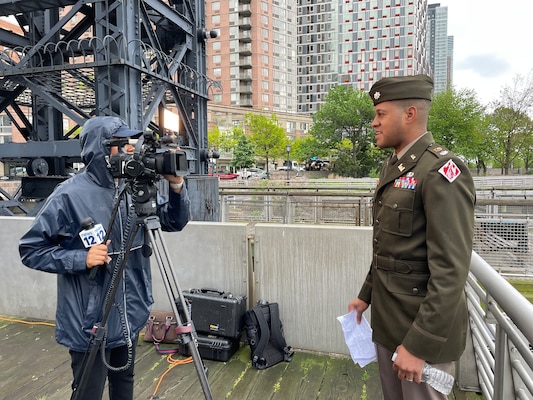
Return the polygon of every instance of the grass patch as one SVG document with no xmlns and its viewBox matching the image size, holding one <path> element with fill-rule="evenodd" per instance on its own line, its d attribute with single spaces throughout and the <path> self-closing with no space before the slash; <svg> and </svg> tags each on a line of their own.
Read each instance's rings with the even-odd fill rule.
<svg viewBox="0 0 533 400">
<path fill-rule="evenodd" d="M 523 295 L 532 303 L 533 303 L 533 280 L 519 280 L 513 279 L 507 281 Z"/>
</svg>

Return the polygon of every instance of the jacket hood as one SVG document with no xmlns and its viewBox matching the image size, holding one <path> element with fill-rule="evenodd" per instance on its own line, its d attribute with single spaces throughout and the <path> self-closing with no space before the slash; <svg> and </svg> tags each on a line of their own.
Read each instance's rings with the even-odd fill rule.
<svg viewBox="0 0 533 400">
<path fill-rule="evenodd" d="M 123 126 L 128 126 L 121 118 L 104 116 L 105 117 L 95 117 L 86 121 L 80 133 L 81 156 L 82 160 L 85 165 L 85 170 L 91 177 L 96 182 L 104 187 L 114 187 L 114 180 L 108 167 L 107 157 L 110 155 L 110 148 L 106 145 L 106 141 L 112 138 L 117 130 Z"/>
</svg>

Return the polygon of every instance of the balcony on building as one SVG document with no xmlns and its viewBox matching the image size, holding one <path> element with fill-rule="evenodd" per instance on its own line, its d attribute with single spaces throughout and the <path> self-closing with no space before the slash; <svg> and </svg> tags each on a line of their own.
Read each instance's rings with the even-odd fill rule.
<svg viewBox="0 0 533 400">
<path fill-rule="evenodd" d="M 253 106 L 251 94 L 241 94 L 240 99 L 240 106 L 245 107 L 251 107 Z"/>
<path fill-rule="evenodd" d="M 247 42 L 249 43 L 242 43 L 239 47 L 239 52 L 240 56 L 250 56 L 252 53 L 252 48 L 251 43 Z"/>
<path fill-rule="evenodd" d="M 251 15 L 251 7 L 249 3 L 247 4 L 239 4 L 238 11 L 239 15 L 243 17 L 250 17 Z"/>
<path fill-rule="evenodd" d="M 243 56 L 239 57 L 239 67 L 243 69 L 253 68 L 252 67 L 252 57 L 251 55 L 249 56 Z"/>
<path fill-rule="evenodd" d="M 241 69 L 239 75 L 240 80 L 243 81 L 252 81 L 252 70 L 250 69 Z"/>
<path fill-rule="evenodd" d="M 240 17 L 239 20 L 239 28 L 241 29 L 245 29 L 250 30 L 251 28 L 251 18 L 249 17 Z"/>
<path fill-rule="evenodd" d="M 239 41 L 242 42 L 247 43 L 251 42 L 252 39 L 251 30 L 247 29 L 242 29 L 242 27 L 240 27 L 239 34 Z"/>
<path fill-rule="evenodd" d="M 239 92 L 242 94 L 251 94 L 252 92 L 252 87 L 251 83 L 241 83 L 239 87 Z"/>
</svg>

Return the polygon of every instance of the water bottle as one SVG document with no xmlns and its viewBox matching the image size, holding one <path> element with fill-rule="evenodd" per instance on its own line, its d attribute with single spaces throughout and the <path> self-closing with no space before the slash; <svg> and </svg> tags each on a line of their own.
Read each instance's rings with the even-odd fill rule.
<svg viewBox="0 0 533 400">
<path fill-rule="evenodd" d="M 454 377 L 446 372 L 433 367 L 427 363 L 424 363 L 422 371 L 421 382 L 425 382 L 437 391 L 446 395 L 450 395 L 449 394 L 453 388 L 454 381 Z M 393 355 L 391 360 L 394 362 L 397 356 L 396 351 Z"/>
<path fill-rule="evenodd" d="M 424 364 L 422 372 L 421 382 L 425 382 L 437 391 L 446 395 L 450 393 L 453 387 L 454 381 L 454 377 L 446 372 L 439 369 L 435 368 L 425 362 Z"/>
</svg>

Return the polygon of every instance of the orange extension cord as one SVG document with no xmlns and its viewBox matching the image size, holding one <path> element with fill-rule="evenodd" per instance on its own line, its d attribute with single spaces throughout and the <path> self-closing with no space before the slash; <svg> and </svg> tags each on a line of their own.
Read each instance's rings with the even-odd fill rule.
<svg viewBox="0 0 533 400">
<path fill-rule="evenodd" d="M 149 399 L 151 400 L 156 399 L 157 393 L 162 382 L 165 376 L 175 367 L 179 365 L 183 365 L 193 362 L 192 357 L 180 360 L 175 360 L 172 353 L 167 356 L 167 362 L 170 364 L 165 372 L 159 377 L 158 382 L 152 394 Z M 0 321 L 4 321 L 24 324 L 33 325 L 41 325 L 54 327 L 55 325 L 54 323 L 41 321 L 29 321 L 4 317 L 0 317 Z"/>
<path fill-rule="evenodd" d="M 179 365 L 182 365 L 187 364 L 192 362 L 192 357 L 189 357 L 185 359 L 181 360 L 175 360 L 172 356 L 174 355 L 170 353 L 167 357 L 167 362 L 170 364 L 165 372 L 161 375 L 155 388 L 154 391 L 148 400 L 152 400 L 157 398 L 156 395 L 163 380 L 166 375 L 175 367 Z"/>
</svg>

